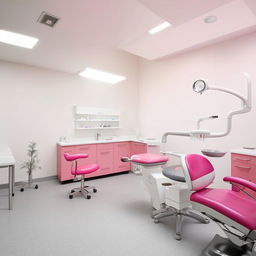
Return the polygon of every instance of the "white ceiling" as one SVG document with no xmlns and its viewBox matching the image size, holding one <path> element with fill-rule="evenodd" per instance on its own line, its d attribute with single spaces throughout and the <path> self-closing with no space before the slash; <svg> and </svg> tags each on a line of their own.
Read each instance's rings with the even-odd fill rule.
<svg viewBox="0 0 256 256">
<path fill-rule="evenodd" d="M 72 1 L 68 0 L 0 0 L 0 29 L 3 29 L 39 38 L 39 42 L 34 49 L 29 50 L 0 43 L 0 59 L 75 73 L 87 66 L 98 66 L 94 63 L 101 58 L 101 62 L 120 51 L 125 51 L 147 59 L 156 59 L 214 42 L 243 34 L 256 29 L 256 0 L 189 0 L 185 1 L 175 0 L 79 0 Z M 61 18 L 53 29 L 36 22 L 42 10 Z M 164 21 L 169 21 L 173 26 L 155 35 L 150 35 L 147 31 Z M 206 25 L 202 20 L 209 15 L 218 15 L 218 22 Z"/>
</svg>

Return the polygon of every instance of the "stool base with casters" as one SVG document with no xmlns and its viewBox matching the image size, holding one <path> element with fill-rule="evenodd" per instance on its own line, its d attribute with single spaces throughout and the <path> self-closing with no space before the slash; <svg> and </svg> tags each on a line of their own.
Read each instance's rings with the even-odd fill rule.
<svg viewBox="0 0 256 256">
<path fill-rule="evenodd" d="M 89 194 L 94 193 L 98 192 L 97 191 L 97 189 L 93 186 L 87 186 L 83 185 L 86 183 L 84 181 L 85 177 L 86 176 L 82 175 L 81 184 L 81 186 L 77 188 L 73 188 L 69 194 L 69 198 L 72 199 L 74 195 L 81 194 L 87 199 L 91 199 L 91 195 Z"/>
</svg>

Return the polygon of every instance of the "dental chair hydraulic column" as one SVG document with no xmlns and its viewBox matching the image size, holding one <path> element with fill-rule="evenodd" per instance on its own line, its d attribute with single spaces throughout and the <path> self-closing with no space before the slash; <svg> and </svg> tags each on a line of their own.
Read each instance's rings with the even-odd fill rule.
<svg viewBox="0 0 256 256">
<path fill-rule="evenodd" d="M 164 168 L 169 159 L 168 157 L 164 155 L 149 154 L 140 154 L 131 156 L 131 158 L 123 157 L 121 160 L 125 162 L 130 161 L 134 163 L 138 164 L 142 166 L 142 175 L 144 183 L 145 184 L 150 195 L 153 210 L 151 215 L 155 223 L 159 222 L 161 218 L 172 216 L 176 216 L 176 225 L 175 240 L 181 240 L 181 229 L 182 223 L 184 216 L 190 217 L 199 221 L 202 223 L 209 223 L 208 219 L 192 211 L 191 206 L 189 199 L 190 193 L 186 186 L 185 181 L 184 175 L 179 172 L 179 170 L 170 170 L 170 168 Z M 162 174 L 162 169 L 164 171 Z"/>
</svg>

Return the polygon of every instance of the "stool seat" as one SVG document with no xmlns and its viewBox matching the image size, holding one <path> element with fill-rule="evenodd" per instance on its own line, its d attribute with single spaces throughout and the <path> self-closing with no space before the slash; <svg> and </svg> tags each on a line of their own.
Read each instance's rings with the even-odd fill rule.
<svg viewBox="0 0 256 256">
<path fill-rule="evenodd" d="M 91 173 L 96 171 L 100 168 L 98 164 L 88 164 L 86 165 L 82 165 L 77 167 L 77 170 L 74 169 L 76 168 L 72 168 L 71 173 L 74 175 L 82 175 Z"/>
</svg>

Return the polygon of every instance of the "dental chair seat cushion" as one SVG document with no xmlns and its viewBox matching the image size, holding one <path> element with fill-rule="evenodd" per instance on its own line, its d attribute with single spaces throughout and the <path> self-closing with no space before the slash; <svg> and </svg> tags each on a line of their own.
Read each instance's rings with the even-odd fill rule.
<svg viewBox="0 0 256 256">
<path fill-rule="evenodd" d="M 145 154 L 140 154 L 132 155 L 131 158 L 132 162 L 143 164 L 147 165 L 162 164 L 166 163 L 168 161 L 168 157 L 161 155 L 157 154 L 153 154 L 143 153 Z"/>
<path fill-rule="evenodd" d="M 74 167 L 71 171 L 72 175 L 79 175 L 88 174 L 96 171 L 100 168 L 98 164 L 90 164 L 86 165 L 82 165 L 77 167 L 77 169 L 76 171 Z"/>
<path fill-rule="evenodd" d="M 185 178 L 183 172 L 183 170 L 181 169 L 177 169 L 173 167 L 167 167 L 162 169 L 164 170 L 162 171 L 163 175 L 175 181 L 184 182 L 185 182 Z"/>
<path fill-rule="evenodd" d="M 251 230 L 256 230 L 256 201 L 248 196 L 242 194 L 231 190 L 225 189 L 214 189 L 206 188 L 194 193 L 191 196 L 191 201 L 201 204 L 210 208 L 222 214 L 236 222 Z"/>
</svg>

